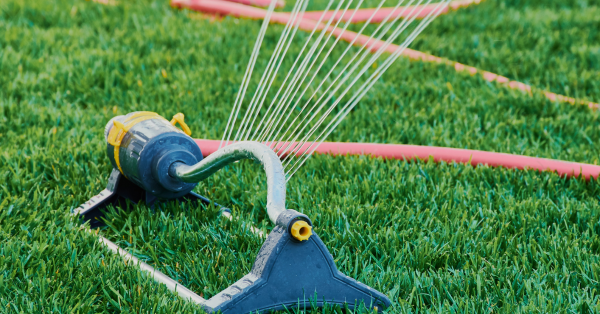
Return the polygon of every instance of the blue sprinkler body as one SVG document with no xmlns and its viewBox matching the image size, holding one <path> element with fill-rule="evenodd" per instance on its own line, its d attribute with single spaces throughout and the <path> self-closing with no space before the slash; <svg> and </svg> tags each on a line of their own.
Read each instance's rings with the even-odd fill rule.
<svg viewBox="0 0 600 314">
<path fill-rule="evenodd" d="M 118 116 L 112 119 L 105 128 L 105 137 L 107 141 L 107 154 L 114 168 L 119 170 L 127 179 L 158 198 L 172 199 L 187 195 L 198 183 L 187 183 L 176 179 L 168 175 L 169 167 L 177 162 L 191 165 L 195 164 L 203 159 L 201 150 L 191 137 L 177 128 L 173 124 L 157 114 L 149 112 L 135 112 L 124 116 Z"/>
</svg>

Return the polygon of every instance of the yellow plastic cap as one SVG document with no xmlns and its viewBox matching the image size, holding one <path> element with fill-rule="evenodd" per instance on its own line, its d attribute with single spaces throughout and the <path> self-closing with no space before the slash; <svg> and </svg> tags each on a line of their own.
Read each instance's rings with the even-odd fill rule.
<svg viewBox="0 0 600 314">
<path fill-rule="evenodd" d="M 291 229 L 291 233 L 294 238 L 300 241 L 308 240 L 312 234 L 312 228 L 307 222 L 300 220 L 299 220 L 292 225 Z"/>
</svg>

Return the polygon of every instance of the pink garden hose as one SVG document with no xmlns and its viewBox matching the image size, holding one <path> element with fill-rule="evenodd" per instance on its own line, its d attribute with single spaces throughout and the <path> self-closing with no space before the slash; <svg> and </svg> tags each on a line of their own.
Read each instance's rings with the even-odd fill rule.
<svg viewBox="0 0 600 314">
<path fill-rule="evenodd" d="M 226 15 L 254 19 L 263 19 L 267 12 L 266 10 L 240 4 L 216 0 L 172 0 L 171 5 L 175 7 L 187 8 L 193 10 L 211 14 Z M 523 91 L 530 94 L 538 90 L 527 84 L 516 81 L 512 81 L 506 77 L 491 72 L 485 71 L 450 60 L 406 48 L 402 54 L 412 60 L 417 60 L 434 63 L 450 65 L 458 72 L 465 72 L 471 75 L 480 74 L 485 80 L 498 83 L 511 89 Z M 358 37 L 354 42 L 356 46 L 361 46 L 370 39 L 368 36 L 358 34 L 354 32 L 333 27 L 329 27 L 328 31 L 332 32 L 334 36 L 339 37 L 344 41 L 351 42 Z M 598 109 L 600 104 L 561 95 L 547 91 L 541 90 L 540 92 L 549 100 L 569 103 L 574 105 L 579 104 L 585 105 L 593 109 Z M 299 28 L 310 32 L 316 25 L 318 30 L 324 29 L 325 25 L 311 19 L 303 18 L 298 21 Z M 285 24 L 290 20 L 290 13 L 274 12 L 271 17 L 271 21 L 275 23 Z M 368 42 L 368 47 L 375 51 L 385 43 L 382 41 L 374 39 Z M 385 51 L 392 53 L 398 49 L 398 45 L 390 44 Z"/>
<path fill-rule="evenodd" d="M 360 9 L 353 13 L 353 11 L 346 11 L 346 13 L 338 12 L 334 18 L 334 21 L 338 21 L 341 17 L 343 21 L 347 21 L 352 17 L 351 23 L 356 23 L 365 22 L 375 13 L 371 20 L 371 23 L 380 23 L 391 13 L 390 18 L 394 18 L 401 14 L 405 17 L 407 17 L 410 11 L 411 13 L 414 6 L 410 6 L 404 11 L 402 7 L 398 9 L 392 8 L 380 8 L 379 10 L 373 9 Z M 452 10 L 456 10 L 460 8 L 480 3 L 483 0 L 461 0 L 449 2 L 448 6 L 441 10 L 440 14 L 445 14 Z M 314 20 L 318 20 L 323 14 L 323 20 L 328 20 L 332 15 L 334 11 L 328 11 L 324 16 L 322 11 L 306 11 L 302 17 Z M 425 7 L 415 18 L 421 19 L 427 16 L 437 5 L 437 3 L 433 4 L 423 5 L 417 7 Z"/>
<path fill-rule="evenodd" d="M 475 150 L 413 145 L 391 144 L 353 143 L 323 142 L 314 152 L 318 154 L 343 155 L 367 155 L 389 159 L 411 160 L 416 158 L 425 159 L 432 157 L 435 162 L 441 162 L 471 164 L 472 166 L 483 165 L 494 167 L 504 167 L 508 169 L 529 169 L 555 172 L 561 176 L 574 177 L 583 176 L 587 181 L 591 178 L 597 178 L 600 173 L 600 166 L 575 162 L 571 162 L 535 157 L 531 157 L 511 154 L 490 152 Z M 213 140 L 195 139 L 201 149 L 203 156 L 207 156 L 219 149 L 220 140 Z M 301 155 L 312 143 L 306 143 L 296 154 Z M 288 143 L 280 143 L 283 145 Z"/>
<path fill-rule="evenodd" d="M 271 0 L 219 0 L 222 1 L 226 1 L 243 4 L 246 5 L 251 5 L 256 6 L 267 7 L 271 4 Z M 275 6 L 279 8 L 284 7 L 286 3 L 282 0 L 277 0 L 276 4 Z"/>
</svg>

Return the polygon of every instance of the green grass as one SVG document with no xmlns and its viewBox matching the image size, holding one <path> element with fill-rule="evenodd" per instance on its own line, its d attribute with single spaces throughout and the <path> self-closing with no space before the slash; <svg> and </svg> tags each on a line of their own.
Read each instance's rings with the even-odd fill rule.
<svg viewBox="0 0 600 314">
<path fill-rule="evenodd" d="M 167 116 L 184 111 L 195 138 L 220 138 L 261 22 L 228 18 L 213 22 L 196 18 L 187 11 L 172 10 L 165 1 L 122 1 L 116 8 L 77 0 L 24 1 L 3 0 L 0 9 L 0 313 L 199 312 L 197 307 L 187 304 L 103 248 L 68 215 L 71 210 L 103 189 L 110 170 L 102 135 L 104 125 L 112 116 L 136 110 L 151 110 Z M 417 161 L 386 161 L 371 158 L 315 156 L 294 176 L 288 187 L 288 206 L 308 214 L 343 272 L 387 294 L 394 301 L 389 313 L 434 312 L 600 312 L 600 187 L 596 181 L 568 180 L 553 174 Z M 512 91 L 443 66 L 399 60 L 332 135 L 331 140 L 419 144 L 490 150 L 598 164 L 600 129 L 597 112 Z M 600 100 L 599 2 L 590 1 L 490 1 L 438 18 L 415 43 L 416 48 L 571 96 Z M 167 206 L 157 213 L 145 207 L 106 213 L 109 226 L 100 232 L 208 299 L 249 271 L 262 242 L 245 228 L 248 222 L 269 229 L 265 216 L 266 183 L 259 167 L 251 162 L 241 162 L 201 183 L 196 191 L 233 209 L 242 220 L 228 222 L 217 218 L 216 210 Z M 283 26 L 273 26 L 266 36 L 266 46 L 272 48 Z"/>
</svg>

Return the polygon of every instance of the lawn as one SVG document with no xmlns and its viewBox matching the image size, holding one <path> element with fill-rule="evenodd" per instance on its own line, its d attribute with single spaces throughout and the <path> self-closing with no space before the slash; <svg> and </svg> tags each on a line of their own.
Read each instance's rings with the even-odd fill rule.
<svg viewBox="0 0 600 314">
<path fill-rule="evenodd" d="M 114 7 L 81 0 L 1 0 L 0 9 L 0 313 L 200 313 L 200 308 L 179 298 L 102 247 L 71 218 L 70 211 L 104 189 L 111 167 L 106 154 L 102 128 L 113 115 L 149 109 L 167 117 L 182 111 L 195 137 L 220 140 L 261 22 L 230 18 L 210 20 L 189 11 L 172 9 L 165 0 L 122 0 Z M 387 313 L 440 312 L 540 312 L 583 313 L 600 311 L 600 186 L 596 180 L 566 179 L 553 173 L 434 163 L 428 160 L 400 161 L 361 157 L 313 156 L 288 183 L 287 205 L 310 216 L 341 271 L 387 294 L 394 303 Z M 414 144 L 487 150 L 598 164 L 600 136 L 599 113 L 586 107 L 552 102 L 537 94 L 531 96 L 443 66 L 400 59 L 337 129 L 328 140 Z M 416 40 L 412 48 L 491 71 L 549 91 L 600 102 L 600 2 L 591 0 L 486 0 L 482 4 L 441 16 Z M 248 273 L 263 241 L 247 229 L 248 222 L 267 230 L 271 227 L 265 213 L 266 183 L 262 169 L 252 162 L 239 162 L 200 183 L 195 191 L 231 208 L 241 220 L 220 220 L 216 209 L 167 206 L 156 212 L 143 205 L 127 210 L 112 210 L 105 215 L 108 225 L 99 232 L 207 299 Z M 273 25 L 267 33 L 265 45 L 272 48 L 284 26 Z M 311 9 L 323 7 L 324 0 L 318 0 Z"/>
</svg>

